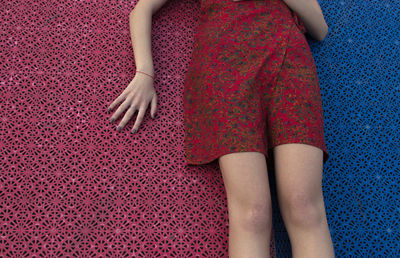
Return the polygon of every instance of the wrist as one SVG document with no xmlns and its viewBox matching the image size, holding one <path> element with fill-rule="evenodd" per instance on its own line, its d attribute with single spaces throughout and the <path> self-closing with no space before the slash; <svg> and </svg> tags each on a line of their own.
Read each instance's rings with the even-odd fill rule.
<svg viewBox="0 0 400 258">
<path fill-rule="evenodd" d="M 144 72 L 153 76 L 154 74 L 154 70 L 153 65 L 143 65 L 141 66 L 137 66 L 136 69 L 138 71 Z"/>
<path fill-rule="evenodd" d="M 135 75 L 139 73 L 140 74 L 142 74 L 146 76 L 151 77 L 154 81 L 154 74 L 142 71 L 138 69 L 136 69 Z"/>
</svg>

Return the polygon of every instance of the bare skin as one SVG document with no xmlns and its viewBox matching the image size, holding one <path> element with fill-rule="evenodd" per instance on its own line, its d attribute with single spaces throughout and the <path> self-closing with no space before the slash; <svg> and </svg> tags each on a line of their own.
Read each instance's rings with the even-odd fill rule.
<svg viewBox="0 0 400 258">
<path fill-rule="evenodd" d="M 111 117 L 110 122 L 116 121 L 125 111 L 127 111 L 118 125 L 117 129 L 121 130 L 131 119 L 136 111 L 138 112 L 132 131 L 133 133 L 138 130 L 142 122 L 148 106 L 151 102 L 151 107 L 150 114 L 153 119 L 157 111 L 157 97 L 155 89 L 153 85 L 154 81 L 154 70 L 151 49 L 151 30 L 152 16 L 167 0 L 140 0 L 136 5 L 129 15 L 130 23 L 130 32 L 134 53 L 136 65 L 136 70 L 147 74 L 136 73 L 133 79 L 126 88 L 108 107 L 108 111 L 110 111 L 119 104 L 122 103 L 116 111 Z"/>
<path fill-rule="evenodd" d="M 321 9 L 319 3 L 315 0 L 283 0 L 283 2 L 287 4 L 289 8 L 295 12 L 302 21 L 306 29 L 308 34 L 313 38 L 319 41 L 323 41 L 328 33 L 328 26 L 325 20 Z"/>
<path fill-rule="evenodd" d="M 279 204 L 292 247 L 293 257 L 334 257 L 332 243 L 327 223 L 322 193 L 321 181 L 322 171 L 322 150 L 313 146 L 304 144 L 283 144 L 274 148 L 274 153 Z M 271 236 L 272 222 L 271 200 L 265 155 L 258 152 L 241 152 L 224 155 L 219 158 L 219 162 L 227 193 L 229 216 L 229 257 L 271 257 L 269 248 Z M 119 125 L 120 129 L 124 127 L 138 110 L 138 115 L 133 127 L 133 131 L 139 129 L 148 106 L 151 106 L 150 115 L 153 119 L 157 110 L 157 96 L 153 84 L 154 71 L 151 50 L 151 16 L 165 4 L 167 0 L 139 0 L 134 9 L 129 16 L 132 42 L 137 70 L 145 73 L 137 73 L 127 87 L 109 106 L 109 111 L 121 104 L 110 120 L 116 120 L 126 111 Z M 283 0 L 288 6 L 298 13 L 311 36 L 318 40 L 322 40 L 326 36 L 327 28 L 318 4 L 315 0 Z"/>
<path fill-rule="evenodd" d="M 131 36 L 137 70 L 147 74 L 136 74 L 134 78 L 125 89 L 109 106 L 108 110 L 110 111 L 119 104 L 122 103 L 110 119 L 111 123 L 117 119 L 126 111 L 125 115 L 118 125 L 117 129 L 122 130 L 132 117 L 137 110 L 138 115 L 134 124 L 132 132 L 136 132 L 139 128 L 143 120 L 147 108 L 151 101 L 151 117 L 154 118 L 157 110 L 157 96 L 153 84 L 154 70 L 151 51 L 151 31 L 152 15 L 158 11 L 168 0 L 140 0 L 130 14 L 130 26 Z M 328 28 L 317 0 L 282 0 L 290 8 L 297 13 L 302 20 L 309 34 L 314 38 L 318 40 L 323 40 L 328 32 Z M 231 0 L 234 1 L 244 1 L 242 0 Z"/>
<path fill-rule="evenodd" d="M 322 191 L 322 163 L 323 153 L 321 149 L 310 145 L 297 143 L 293 144 L 283 144 L 273 148 L 278 199 L 280 208 L 285 225 L 288 232 L 292 249 L 292 257 L 300 258 L 304 257 L 317 258 L 335 258 L 334 251 L 327 221 Z M 270 247 L 272 224 L 271 198 L 268 177 L 268 173 L 265 156 L 259 152 L 238 152 L 224 155 L 219 158 L 219 163 L 225 186 L 228 201 L 229 223 L 229 258 L 263 258 L 270 257 Z"/>
<path fill-rule="evenodd" d="M 109 121 L 112 122 L 119 118 L 121 114 L 125 111 L 126 112 L 116 129 L 119 131 L 126 125 L 133 116 L 136 111 L 139 110 L 137 117 L 132 130 L 132 133 L 135 133 L 138 129 L 143 120 L 149 102 L 151 102 L 151 117 L 154 118 L 157 107 L 157 97 L 156 92 L 153 86 L 153 79 L 145 74 L 137 73 L 126 89 L 115 99 L 109 107 L 109 110 L 113 109 L 119 103 L 123 102 L 112 116 Z"/>
<path fill-rule="evenodd" d="M 261 153 L 257 152 L 240 152 L 223 155 L 219 159 L 219 164 L 225 187 L 227 197 L 229 220 L 229 258 L 254 258 L 261 257 L 265 258 L 270 257 L 270 245 L 272 229 L 272 210 L 270 190 L 265 156 Z"/>
</svg>

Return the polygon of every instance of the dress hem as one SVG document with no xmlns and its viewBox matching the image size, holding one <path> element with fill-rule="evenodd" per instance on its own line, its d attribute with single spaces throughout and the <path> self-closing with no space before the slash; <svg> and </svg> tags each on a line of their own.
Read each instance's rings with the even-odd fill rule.
<svg viewBox="0 0 400 258">
<path fill-rule="evenodd" d="M 280 145 L 287 144 L 295 143 L 306 144 L 316 147 L 322 150 L 323 152 L 323 165 L 326 165 L 325 164 L 329 158 L 330 157 L 328 152 L 327 149 L 319 145 L 314 142 L 307 141 L 303 141 L 299 141 L 281 142 L 271 147 L 266 150 L 254 149 L 244 149 L 228 151 L 222 151 L 205 159 L 197 159 L 191 160 L 187 158 L 186 159 L 187 164 L 190 165 L 205 165 L 213 163 L 217 161 L 219 157 L 223 156 L 224 155 L 232 153 L 245 152 L 258 152 L 262 153 L 266 156 L 266 160 L 269 160 L 273 162 L 268 162 L 267 166 L 270 167 L 274 167 L 273 163 L 274 161 L 269 159 L 269 154 L 272 154 L 273 148 Z"/>
</svg>

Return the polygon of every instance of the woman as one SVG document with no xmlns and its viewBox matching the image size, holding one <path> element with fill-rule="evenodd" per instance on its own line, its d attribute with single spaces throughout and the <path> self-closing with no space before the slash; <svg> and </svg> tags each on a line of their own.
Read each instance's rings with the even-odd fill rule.
<svg viewBox="0 0 400 258">
<path fill-rule="evenodd" d="M 328 32 L 328 28 L 317 0 L 201 0 L 201 13 L 191 61 L 186 77 L 184 96 L 185 144 L 187 164 L 198 165 L 218 161 L 222 174 L 227 195 L 229 216 L 229 257 L 270 257 L 269 247 L 272 224 L 271 202 L 268 178 L 268 168 L 276 170 L 277 190 L 280 209 L 288 232 L 294 257 L 335 257 L 326 217 L 322 189 L 322 169 L 329 156 L 324 140 L 321 98 L 316 68 L 304 33 L 309 33 L 314 39 L 322 41 Z M 137 71 L 134 78 L 120 96 L 110 105 L 109 110 L 122 103 L 110 120 L 116 119 L 127 110 L 117 129 L 123 128 L 137 109 L 138 113 L 132 132 L 139 128 L 149 103 L 151 102 L 150 117 L 156 116 L 157 98 L 153 83 L 154 73 L 151 52 L 151 17 L 167 0 L 140 0 L 130 15 L 131 32 Z"/>
</svg>

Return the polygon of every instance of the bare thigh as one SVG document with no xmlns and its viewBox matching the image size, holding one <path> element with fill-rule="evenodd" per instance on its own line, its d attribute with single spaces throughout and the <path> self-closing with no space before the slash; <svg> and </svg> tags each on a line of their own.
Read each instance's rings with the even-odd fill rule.
<svg viewBox="0 0 400 258">
<path fill-rule="evenodd" d="M 237 152 L 224 155 L 219 158 L 219 164 L 223 179 L 227 196 L 229 212 L 230 216 L 241 215 L 246 212 L 251 211 L 263 211 L 257 214 L 267 214 L 268 223 L 272 223 L 271 199 L 266 159 L 264 154 L 259 152 Z"/>
<path fill-rule="evenodd" d="M 321 213 L 325 211 L 322 187 L 323 157 L 323 151 L 315 146 L 304 144 L 286 144 L 280 145 L 274 148 L 274 153 L 276 173 L 275 171 L 276 179 L 278 200 L 282 215 L 285 222 L 294 221 L 304 222 L 311 221 L 314 215 L 320 219 Z"/>
</svg>

